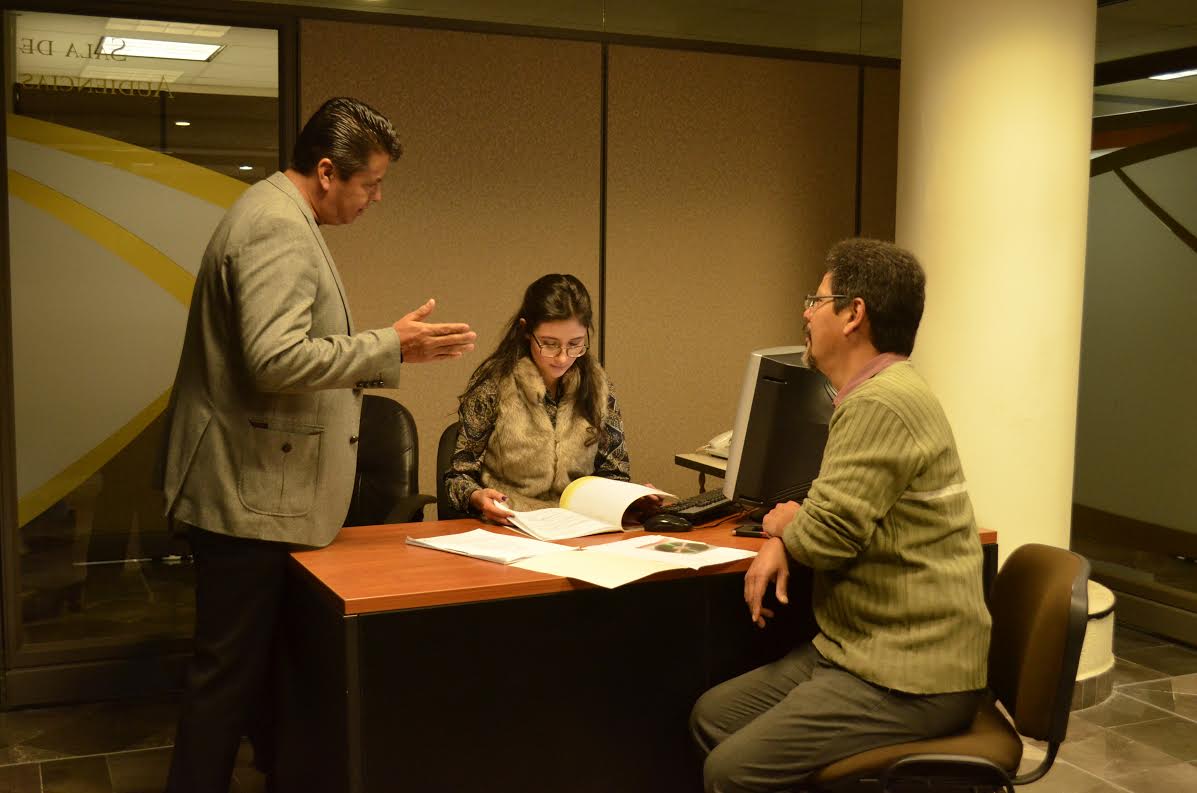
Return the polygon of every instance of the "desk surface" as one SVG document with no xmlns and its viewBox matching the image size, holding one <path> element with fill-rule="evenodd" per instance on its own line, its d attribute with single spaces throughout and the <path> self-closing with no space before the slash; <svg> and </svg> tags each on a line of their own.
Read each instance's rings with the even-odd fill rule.
<svg viewBox="0 0 1197 793">
<path fill-rule="evenodd" d="M 425 537 L 472 530 L 483 524 L 476 520 L 444 521 L 345 528 L 331 545 L 323 549 L 293 553 L 293 561 L 319 585 L 338 614 L 351 615 L 521 597 L 596 588 L 587 583 L 406 544 L 406 536 Z M 696 529 L 676 536 L 718 545 L 756 550 L 763 541 L 731 535 L 733 520 L 721 525 Z M 650 577 L 655 580 L 747 571 L 750 559 L 695 571 L 685 570 L 669 571 Z M 595 545 L 626 538 L 627 534 L 613 533 L 564 541 L 579 546 Z M 982 543 L 996 543 L 996 531 L 981 530 Z M 484 526 L 490 530 L 506 531 L 496 526 Z"/>
<path fill-rule="evenodd" d="M 517 533 L 473 520 L 456 520 L 343 529 L 336 540 L 324 549 L 293 553 L 293 559 L 331 594 L 334 606 L 346 615 L 511 598 L 593 588 L 592 584 L 507 566 L 450 553 L 406 545 L 406 536 L 423 537 L 462 532 L 481 527 L 500 532 Z M 717 527 L 701 528 L 677 536 L 725 546 L 755 550 L 761 543 L 760 539 L 733 537 L 730 522 Z M 704 574 L 747 570 L 750 559 L 708 568 L 698 572 L 687 570 L 670 571 L 651 577 L 655 580 Z M 575 546 L 595 545 L 627 538 L 628 533 L 613 533 L 562 541 Z"/>
</svg>

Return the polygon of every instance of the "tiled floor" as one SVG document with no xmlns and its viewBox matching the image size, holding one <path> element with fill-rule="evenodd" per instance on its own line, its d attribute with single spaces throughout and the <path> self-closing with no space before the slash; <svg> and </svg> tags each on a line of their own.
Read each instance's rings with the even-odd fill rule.
<svg viewBox="0 0 1197 793">
<path fill-rule="evenodd" d="M 1115 637 L 1116 674 L 1114 696 L 1095 707 L 1073 713 L 1068 738 L 1050 772 L 1040 781 L 1019 789 L 1031 793 L 1190 793 L 1197 790 L 1197 651 L 1119 626 Z M 172 701 L 153 701 L 0 712 L 0 793 L 160 793 L 164 785 L 177 708 Z M 231 792 L 261 793 L 263 778 L 249 767 L 250 752 L 243 746 Z M 1033 766 L 1042 756 L 1041 746 L 1028 744 L 1024 762 Z"/>
<path fill-rule="evenodd" d="M 1100 705 L 1071 714 L 1068 736 L 1050 772 L 1040 781 L 1018 789 L 1030 793 L 1190 793 L 1197 790 L 1197 651 L 1119 626 L 1114 634 L 1116 663 L 1113 695 Z M 1041 745 L 1030 743 L 1024 755 L 1024 767 L 1036 765 L 1043 755 Z"/>
<path fill-rule="evenodd" d="M 177 709 L 175 701 L 108 703 L 66 707 L 44 708 L 0 713 L 0 793 L 162 793 L 169 763 Z M 249 766 L 253 755 L 248 746 L 243 744 L 230 793 L 260 793 L 264 790 L 263 777 Z"/>
</svg>

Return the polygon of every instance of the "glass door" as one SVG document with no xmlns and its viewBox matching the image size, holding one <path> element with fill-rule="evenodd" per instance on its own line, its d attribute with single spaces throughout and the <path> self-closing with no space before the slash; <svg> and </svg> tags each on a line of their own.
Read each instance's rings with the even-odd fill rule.
<svg viewBox="0 0 1197 793">
<path fill-rule="evenodd" d="M 195 272 L 212 228 L 245 187 L 279 169 L 279 30 L 203 23 L 12 11 L 6 13 L 6 82 L 7 272 L 3 273 L 9 301 L 4 338 L 12 368 L 3 377 L 3 413 L 10 440 L 4 449 L 3 576 L 6 704 L 118 695 L 112 680 L 128 680 L 130 664 L 141 666 L 133 682 L 142 689 L 173 677 L 163 658 L 185 652 L 195 610 L 187 546 L 169 534 L 153 475 L 162 435 L 163 417 L 180 350 Z"/>
<path fill-rule="evenodd" d="M 1116 591 L 1118 621 L 1197 646 L 1197 521 L 1192 505 L 1193 458 L 1197 448 L 1197 424 L 1190 394 L 1197 385 L 1197 360 L 1189 325 L 1197 299 L 1197 76 L 1190 83 L 1144 80 L 1102 87 L 1097 99 L 1090 187 L 1072 532 L 1072 547 L 1092 560 L 1094 578 Z"/>
</svg>

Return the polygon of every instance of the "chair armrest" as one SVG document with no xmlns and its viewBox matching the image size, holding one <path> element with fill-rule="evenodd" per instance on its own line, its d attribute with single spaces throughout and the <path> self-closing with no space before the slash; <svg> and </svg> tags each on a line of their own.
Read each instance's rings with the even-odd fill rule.
<svg viewBox="0 0 1197 793">
<path fill-rule="evenodd" d="M 423 507 L 428 504 L 436 503 L 436 497 L 423 494 L 414 494 L 416 495 L 405 496 L 399 499 L 387 514 L 384 524 L 419 522 L 423 520 Z"/>
</svg>

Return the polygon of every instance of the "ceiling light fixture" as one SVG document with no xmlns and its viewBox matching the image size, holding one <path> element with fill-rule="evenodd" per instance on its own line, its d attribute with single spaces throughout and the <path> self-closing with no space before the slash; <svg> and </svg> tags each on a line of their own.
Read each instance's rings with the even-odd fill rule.
<svg viewBox="0 0 1197 793">
<path fill-rule="evenodd" d="M 239 170 L 244 171 L 254 170 L 252 165 L 244 165 L 244 164 L 239 166 Z"/>
<path fill-rule="evenodd" d="M 1169 80 L 1187 77 L 1197 75 L 1197 69 L 1188 69 L 1188 70 L 1166 73 L 1151 76 L 1149 79 L 1158 80 Z"/>
<path fill-rule="evenodd" d="M 173 123 L 177 126 L 183 127 L 187 127 L 191 125 L 191 121 L 182 120 L 178 120 Z"/>
<path fill-rule="evenodd" d="M 100 39 L 99 52 L 105 55 L 111 55 L 195 61 L 209 61 L 222 49 L 224 45 L 193 43 L 161 40 L 115 37 L 106 35 Z"/>
</svg>

